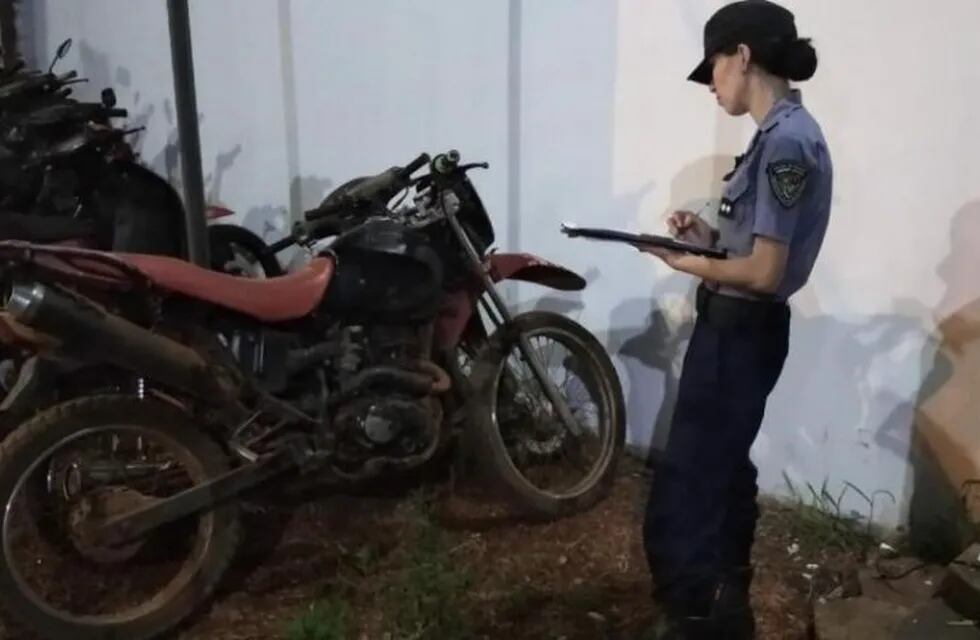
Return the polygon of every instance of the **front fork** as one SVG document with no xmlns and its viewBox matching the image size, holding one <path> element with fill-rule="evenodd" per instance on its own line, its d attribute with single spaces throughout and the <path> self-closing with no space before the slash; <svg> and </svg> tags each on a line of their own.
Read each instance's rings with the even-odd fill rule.
<svg viewBox="0 0 980 640">
<path fill-rule="evenodd" d="M 479 276 L 492 304 L 487 306 L 488 315 L 497 328 L 514 326 L 514 320 L 488 272 L 484 268 L 479 255 L 455 214 L 447 211 L 446 216 L 451 227 L 466 252 L 473 270 Z M 555 385 L 549 377 L 537 355 L 532 349 L 527 336 L 518 328 L 518 346 L 522 357 L 543 389 L 547 398 L 557 413 L 567 430 L 577 439 L 582 436 L 582 429 Z"/>
</svg>

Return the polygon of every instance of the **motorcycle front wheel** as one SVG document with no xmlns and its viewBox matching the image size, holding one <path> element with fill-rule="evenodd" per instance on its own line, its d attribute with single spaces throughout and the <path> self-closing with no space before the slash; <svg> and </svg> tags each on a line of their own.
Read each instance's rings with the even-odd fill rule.
<svg viewBox="0 0 980 640">
<path fill-rule="evenodd" d="M 530 312 L 515 317 L 513 323 L 496 331 L 474 363 L 471 378 L 475 395 L 470 415 L 474 418 L 473 453 L 486 464 L 492 477 L 499 481 L 519 507 L 538 517 L 557 518 L 588 510 L 609 494 L 625 444 L 626 428 L 625 403 L 619 378 L 605 349 L 591 333 L 572 320 L 551 312 Z M 543 387 L 519 348 L 522 334 L 572 415 L 577 429 L 569 429 L 546 397 Z"/>
</svg>

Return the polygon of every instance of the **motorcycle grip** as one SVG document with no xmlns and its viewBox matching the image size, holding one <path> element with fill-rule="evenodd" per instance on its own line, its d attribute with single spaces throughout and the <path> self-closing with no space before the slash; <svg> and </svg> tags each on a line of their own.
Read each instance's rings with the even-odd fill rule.
<svg viewBox="0 0 980 640">
<path fill-rule="evenodd" d="M 402 169 L 399 172 L 399 177 L 404 180 L 407 180 L 414 173 L 421 168 L 431 160 L 430 156 L 426 153 L 422 153 L 414 160 Z"/>
</svg>

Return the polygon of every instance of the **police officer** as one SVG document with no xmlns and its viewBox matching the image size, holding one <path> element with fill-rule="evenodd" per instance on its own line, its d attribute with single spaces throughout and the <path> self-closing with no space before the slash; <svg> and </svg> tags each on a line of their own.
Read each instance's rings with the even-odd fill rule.
<svg viewBox="0 0 980 640">
<path fill-rule="evenodd" d="M 720 8 L 704 28 L 704 58 L 688 79 L 709 86 L 721 107 L 731 116 L 750 114 L 759 127 L 744 155 L 740 156 L 726 180 L 717 230 L 690 212 L 675 212 L 667 222 L 672 234 L 683 240 L 724 249 L 727 260 L 647 248 L 674 269 L 699 277 L 696 325 L 687 350 L 668 443 L 655 474 L 644 526 L 645 545 L 658 600 L 667 614 L 659 638 L 754 638 L 754 622 L 748 596 L 752 575 L 750 555 L 757 518 L 757 472 L 748 455 L 763 418 L 766 401 L 780 374 L 787 354 L 790 319 L 788 299 L 807 282 L 827 229 L 832 189 L 832 162 L 821 129 L 788 82 L 811 79 L 817 68 L 817 56 L 808 39 L 799 39 L 792 12 L 765 0 L 742 0 Z"/>
</svg>

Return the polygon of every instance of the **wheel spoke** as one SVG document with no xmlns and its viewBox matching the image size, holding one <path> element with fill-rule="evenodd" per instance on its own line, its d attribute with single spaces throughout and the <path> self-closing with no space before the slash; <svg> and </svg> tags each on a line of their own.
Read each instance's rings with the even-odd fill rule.
<svg viewBox="0 0 980 640">
<path fill-rule="evenodd" d="M 540 491 L 556 495 L 563 495 L 589 483 L 590 479 L 608 450 L 608 406 L 597 392 L 602 389 L 601 372 L 592 369 L 592 360 L 582 354 L 582 347 L 564 335 L 543 331 L 526 336 L 532 352 L 539 359 L 545 372 L 567 405 L 574 420 L 584 428 L 582 437 L 574 437 L 544 395 L 541 383 L 531 374 L 533 386 L 521 384 L 521 389 L 511 392 L 507 380 L 511 359 L 517 359 L 522 374 L 530 374 L 530 368 L 519 349 L 515 347 L 503 361 L 501 372 L 503 378 L 498 384 L 497 407 L 513 407 L 506 414 L 497 412 L 498 420 L 506 415 L 511 422 L 498 425 L 514 467 L 531 484 Z M 526 402 L 526 410 L 519 408 Z"/>
</svg>

